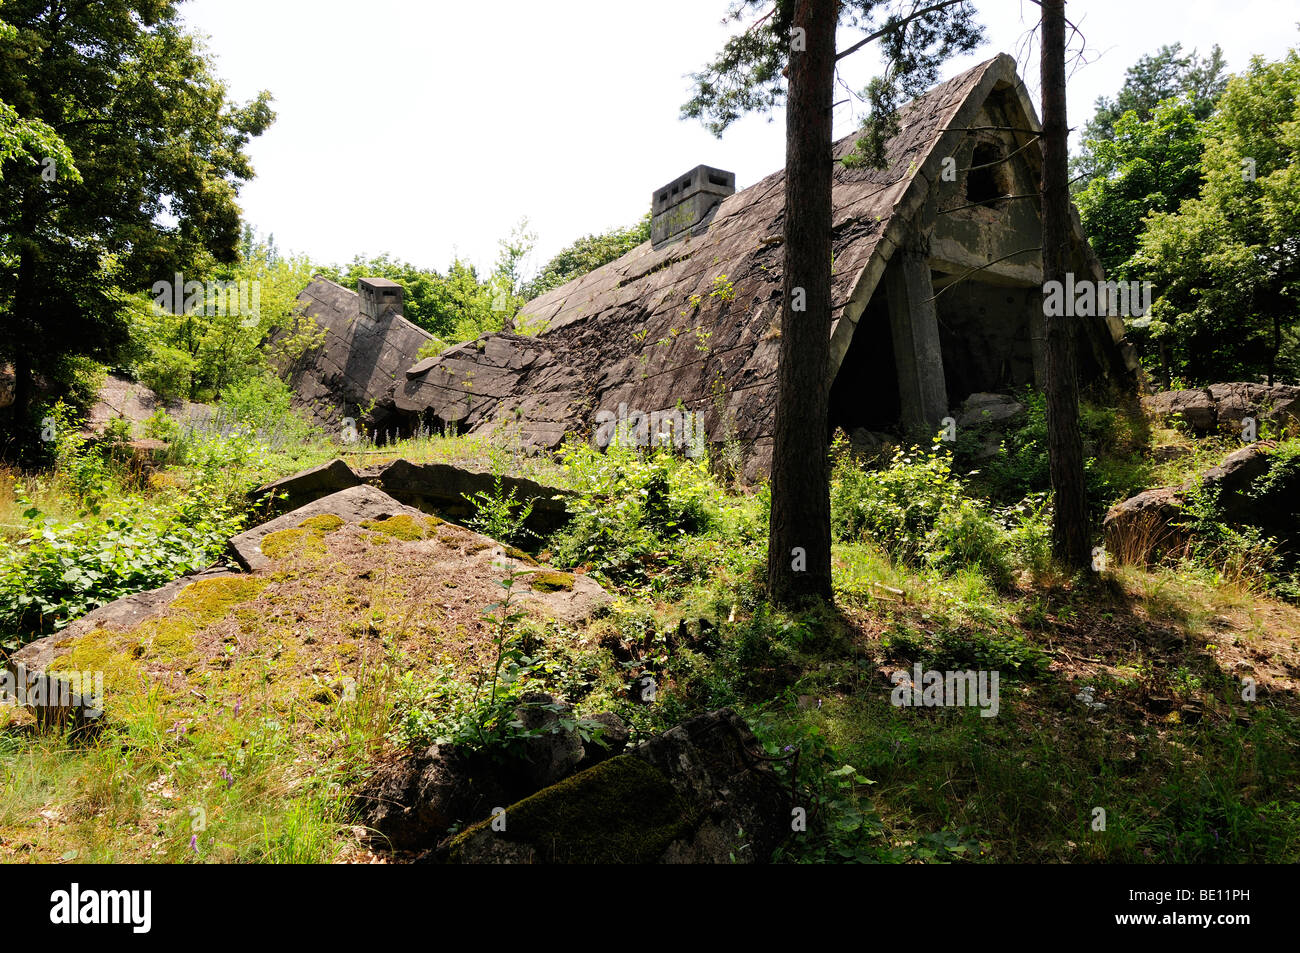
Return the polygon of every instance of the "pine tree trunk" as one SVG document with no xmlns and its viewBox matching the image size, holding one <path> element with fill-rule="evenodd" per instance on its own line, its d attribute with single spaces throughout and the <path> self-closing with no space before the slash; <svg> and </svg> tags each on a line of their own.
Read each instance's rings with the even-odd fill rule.
<svg viewBox="0 0 1300 953">
<path fill-rule="evenodd" d="M 35 395 L 35 385 L 32 352 L 33 345 L 31 329 L 34 325 L 31 316 L 35 307 L 33 250 L 23 246 L 20 251 L 15 292 L 11 305 L 10 326 L 9 330 L 15 342 L 13 363 L 15 378 L 14 400 L 11 408 L 13 436 L 17 438 L 17 451 L 21 455 L 32 450 L 36 445 L 31 428 L 31 413 Z"/>
<path fill-rule="evenodd" d="M 1054 557 L 1067 567 L 1081 570 L 1089 565 L 1090 545 L 1080 430 L 1075 350 L 1077 316 L 1046 315 L 1046 363 L 1045 388 L 1050 474 L 1054 503 L 1052 539 Z M 1042 224 L 1044 282 L 1063 281 L 1070 262 L 1070 224 L 1068 182 L 1065 53 L 1065 0 L 1042 0 L 1041 59 L 1043 118 Z"/>
<path fill-rule="evenodd" d="M 789 64 L 784 231 L 784 263 L 778 394 L 771 475 L 771 513 L 767 577 L 770 601 L 788 606 L 807 596 L 831 597 L 831 557 L 828 429 L 832 203 L 832 104 L 835 58 L 835 33 L 840 0 L 797 0 L 793 21 L 796 35 L 801 28 L 804 50 L 792 43 Z"/>
</svg>

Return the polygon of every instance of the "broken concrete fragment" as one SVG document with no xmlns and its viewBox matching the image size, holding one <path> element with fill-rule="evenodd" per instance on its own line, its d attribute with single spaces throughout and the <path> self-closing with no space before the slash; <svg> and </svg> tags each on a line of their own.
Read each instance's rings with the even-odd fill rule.
<svg viewBox="0 0 1300 953">
<path fill-rule="evenodd" d="M 1266 490 L 1260 490 L 1260 478 L 1271 472 L 1275 461 L 1271 453 L 1277 445 L 1271 441 L 1262 441 L 1231 453 L 1219 464 L 1176 487 L 1164 487 L 1147 490 L 1111 507 L 1103 523 L 1107 551 L 1121 562 L 1148 562 L 1170 551 L 1182 548 L 1189 541 L 1188 531 L 1179 526 L 1188 496 L 1199 488 L 1214 493 L 1220 517 L 1230 525 L 1249 525 L 1289 545 L 1300 539 L 1300 475 L 1288 469 L 1271 479 Z"/>
<path fill-rule="evenodd" d="M 1281 384 L 1267 385 L 1243 382 L 1213 383 L 1207 389 L 1216 407 L 1217 424 L 1220 430 L 1240 432 L 1242 421 L 1247 417 L 1293 427 L 1300 423 L 1300 387 Z"/>
<path fill-rule="evenodd" d="M 135 382 L 119 374 L 108 373 L 98 392 L 96 402 L 92 405 L 85 422 L 86 431 L 92 434 L 102 434 L 114 419 L 121 418 L 129 422 L 137 435 L 141 432 L 143 424 L 161 409 L 178 419 L 194 420 L 210 416 L 213 412 L 211 406 L 179 400 L 165 400 L 143 383 Z"/>
<path fill-rule="evenodd" d="M 449 745 L 434 745 L 421 752 L 391 758 L 382 763 L 362 788 L 356 799 L 361 821 L 390 847 L 397 850 L 428 849 L 444 838 L 453 824 L 470 822 L 489 816 L 492 808 L 510 802 L 514 798 L 497 778 L 498 769 L 489 755 Z"/>
<path fill-rule="evenodd" d="M 125 596 L 89 612 L 60 631 L 24 645 L 9 656 L 5 663 L 12 672 L 21 663 L 29 671 L 44 671 L 66 648 L 68 643 L 93 630 L 105 628 L 127 630 L 162 614 L 186 587 L 197 581 L 237 576 L 219 567 L 180 577 L 157 588 Z"/>
<path fill-rule="evenodd" d="M 575 729 L 566 729 L 558 723 L 562 714 L 571 717 L 571 706 L 541 692 L 525 696 L 515 714 L 526 729 L 542 732 L 502 757 L 499 752 L 477 751 L 450 745 L 435 745 L 423 751 L 388 758 L 382 762 L 356 798 L 362 822 L 396 849 L 429 849 L 445 839 L 453 823 L 468 824 L 489 817 L 493 808 L 520 800 L 571 775 L 577 769 L 590 767 L 624 751 L 629 731 L 616 714 L 602 713 L 584 719 L 598 724 L 604 744 L 583 740 Z"/>
<path fill-rule="evenodd" d="M 336 458 L 329 462 L 274 481 L 251 491 L 247 496 L 254 501 L 270 498 L 277 500 L 281 494 L 286 494 L 285 506 L 297 507 L 330 494 L 360 485 L 363 481 L 342 458 Z"/>
<path fill-rule="evenodd" d="M 1269 422 L 1279 426 L 1293 428 L 1300 425 L 1300 387 L 1280 384 L 1267 385 L 1244 382 L 1218 383 L 1202 388 L 1165 391 L 1142 397 L 1142 408 L 1153 420 L 1169 425 L 1179 418 L 1187 428 L 1199 436 L 1214 433 L 1241 433 L 1243 421 L 1249 417 L 1256 421 L 1254 433 L 1259 433 L 1259 423 Z"/>
<path fill-rule="evenodd" d="M 1009 396 L 991 393 L 977 393 L 971 395 L 962 403 L 960 413 L 956 420 L 959 429 L 998 425 L 1017 418 L 1025 412 L 1025 406 Z"/>
<path fill-rule="evenodd" d="M 461 863 L 765 863 L 791 830 L 789 793 L 767 762 L 756 755 L 762 749 L 744 721 L 731 710 L 724 709 L 695 717 L 630 751 L 579 773 L 506 808 L 504 814 L 475 824 L 451 841 L 450 860 Z"/>
<path fill-rule="evenodd" d="M 1162 392 L 1141 398 L 1142 408 L 1149 417 L 1163 423 L 1171 423 L 1176 418 L 1180 419 L 1196 434 L 1205 434 L 1215 431 L 1217 417 L 1215 405 L 1207 390 L 1188 389 Z"/>
<path fill-rule="evenodd" d="M 492 474 L 473 471 L 447 464 L 435 463 L 415 464 L 400 458 L 382 470 L 376 480 L 377 485 L 397 499 L 409 504 L 438 511 L 451 519 L 463 521 L 472 517 L 477 510 L 471 498 L 480 493 L 495 494 L 497 477 Z M 547 534 L 563 526 L 568 520 L 568 513 L 563 500 L 554 498 L 572 496 L 569 491 L 543 485 L 527 478 L 501 476 L 501 492 L 521 504 L 531 501 L 534 506 L 525 527 L 539 534 Z"/>
<path fill-rule="evenodd" d="M 403 317 L 402 286 L 376 278 L 363 278 L 355 292 L 317 275 L 298 297 L 307 319 L 324 332 L 320 346 L 302 355 L 294 364 L 279 369 L 286 373 L 295 392 L 294 408 L 331 433 L 340 433 L 346 418 L 376 434 L 403 428 L 407 422 L 394 413 L 393 392 L 406 370 L 419 360 L 419 351 L 432 341 L 432 336 Z M 282 335 L 299 329 L 288 328 Z"/>
<path fill-rule="evenodd" d="M 531 734 L 520 742 L 520 758 L 518 763 L 524 782 L 530 790 L 538 790 L 556 783 L 574 772 L 585 757 L 584 745 L 577 731 L 563 728 L 560 723 L 563 718 L 576 719 L 571 705 L 543 692 L 532 692 L 521 696 L 519 705 L 515 710 L 515 719 L 522 731 Z"/>
</svg>

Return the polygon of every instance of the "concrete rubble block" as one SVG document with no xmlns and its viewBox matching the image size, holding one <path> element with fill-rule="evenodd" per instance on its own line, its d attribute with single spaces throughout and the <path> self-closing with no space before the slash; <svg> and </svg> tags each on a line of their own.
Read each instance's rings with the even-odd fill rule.
<svg viewBox="0 0 1300 953">
<path fill-rule="evenodd" d="M 447 464 L 433 463 L 415 464 L 400 458 L 381 471 L 376 481 L 384 492 L 409 503 L 435 509 L 453 519 L 464 520 L 472 517 L 476 508 L 470 499 L 477 493 L 495 494 L 497 477 L 490 473 L 473 471 Z M 501 491 L 509 496 L 512 492 L 517 503 L 533 502 L 533 509 L 525 526 L 541 535 L 551 532 L 568 522 L 568 513 L 563 501 L 553 498 L 571 496 L 570 492 L 543 485 L 527 478 L 501 476 Z"/>
<path fill-rule="evenodd" d="M 1217 422 L 1220 429 L 1239 431 L 1244 418 L 1252 417 L 1259 421 L 1265 421 L 1294 426 L 1300 423 L 1300 387 L 1280 384 L 1270 385 L 1237 382 L 1212 384 L 1207 389 L 1216 406 Z"/>
<path fill-rule="evenodd" d="M 1143 410 L 1154 419 L 1167 423 L 1174 415 L 1180 415 L 1189 428 L 1199 435 L 1214 433 L 1240 433 L 1245 418 L 1254 418 L 1258 424 L 1265 421 L 1293 430 L 1300 426 L 1300 387 L 1280 384 L 1268 385 L 1245 382 L 1214 383 L 1205 388 L 1165 391 L 1142 397 Z"/>
<path fill-rule="evenodd" d="M 1252 491 L 1258 479 L 1269 472 L 1273 465 L 1272 451 L 1277 447 L 1274 441 L 1262 441 L 1232 452 L 1217 465 L 1202 472 L 1198 479 L 1207 488 L 1217 491 L 1217 502 L 1224 519 L 1232 523 L 1243 523 L 1255 525 L 1270 533 L 1290 534 L 1290 527 L 1300 509 L 1300 495 L 1288 499 L 1289 493 L 1279 493 L 1277 487 L 1266 499 L 1257 497 Z M 1192 478 L 1181 487 L 1184 493 L 1189 492 L 1197 480 Z"/>
<path fill-rule="evenodd" d="M 1189 389 L 1162 392 L 1152 395 L 1144 396 L 1141 400 L 1143 410 L 1150 418 L 1168 424 L 1176 415 L 1197 435 L 1212 433 L 1217 427 L 1217 412 L 1215 402 L 1206 389 Z"/>
<path fill-rule="evenodd" d="M 434 745 L 426 750 L 384 758 L 355 800 L 363 823 L 391 848 L 401 850 L 428 850 L 447 837 L 448 829 L 455 823 L 467 824 L 490 817 L 493 807 L 509 804 L 624 751 L 629 733 L 619 716 L 606 712 L 586 717 L 586 722 L 600 725 L 608 748 L 582 741 L 578 731 L 557 726 L 561 716 L 572 717 L 571 706 L 541 691 L 524 696 L 516 714 L 524 729 L 540 733 L 504 755 L 449 745 Z"/>
<path fill-rule="evenodd" d="M 1026 409 L 1023 404 L 1006 395 L 987 393 L 974 393 L 965 399 L 956 420 L 959 430 L 969 428 L 1000 425 L 1015 419 L 1025 413 Z"/>
<path fill-rule="evenodd" d="M 1111 507 L 1103 521 L 1105 548 L 1112 558 L 1122 563 L 1148 563 L 1170 550 L 1179 548 L 1186 543 L 1186 534 L 1174 525 L 1183 513 L 1183 496 L 1177 488 L 1164 487 L 1145 491 Z"/>
<path fill-rule="evenodd" d="M 112 629 L 129 630 L 152 618 L 162 615 L 183 590 L 194 583 L 203 580 L 234 577 L 238 574 L 219 568 L 212 568 L 201 572 L 182 576 L 157 588 L 128 595 L 93 610 L 57 632 L 24 645 L 9 656 L 5 665 L 13 672 L 20 663 L 30 672 L 43 671 L 66 650 L 67 646 L 75 639 L 97 629 Z"/>
<path fill-rule="evenodd" d="M 555 783 L 572 774 L 585 757 L 584 747 L 577 730 L 563 728 L 560 723 L 562 719 L 576 719 L 572 705 L 543 692 L 533 692 L 523 695 L 515 712 L 515 718 L 522 730 L 534 735 L 521 741 L 518 764 L 524 776 L 524 782 L 532 790 L 539 790 Z"/>
<path fill-rule="evenodd" d="M 1177 487 L 1162 487 L 1145 491 L 1111 507 L 1103 523 L 1107 551 L 1122 562 L 1148 562 L 1169 551 L 1182 547 L 1189 540 L 1188 531 L 1179 525 L 1188 497 L 1199 489 L 1215 492 L 1220 517 L 1229 524 L 1253 526 L 1291 546 L 1300 538 L 1300 474 L 1287 470 L 1272 478 L 1266 491 L 1261 491 L 1260 478 L 1270 474 L 1275 464 L 1274 441 L 1261 441 L 1228 454 L 1218 465 L 1209 468 Z"/>
<path fill-rule="evenodd" d="M 287 493 L 287 506 L 298 506 L 330 494 L 360 485 L 363 481 L 342 458 L 337 458 L 329 462 L 274 481 L 257 488 L 248 494 L 249 499 L 255 501 Z"/>
<path fill-rule="evenodd" d="M 434 745 L 411 755 L 390 757 L 379 764 L 356 798 L 360 820 L 384 846 L 397 850 L 427 849 L 447 836 L 448 829 L 457 823 L 467 823 L 489 816 L 493 807 L 509 802 L 514 798 L 496 777 L 497 771 L 490 757 L 451 745 Z"/>
<path fill-rule="evenodd" d="M 461 863 L 765 863 L 790 832 L 791 807 L 788 790 L 766 761 L 755 755 L 762 750 L 744 721 L 727 708 L 695 717 L 628 752 L 587 769 L 506 808 L 495 829 L 489 817 L 451 840 L 450 860 Z"/>
</svg>

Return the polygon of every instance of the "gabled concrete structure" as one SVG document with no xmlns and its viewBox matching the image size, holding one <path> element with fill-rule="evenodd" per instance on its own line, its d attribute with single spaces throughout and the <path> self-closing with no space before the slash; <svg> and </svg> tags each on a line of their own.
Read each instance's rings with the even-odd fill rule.
<svg viewBox="0 0 1300 953">
<path fill-rule="evenodd" d="M 1043 327 L 1038 180 L 1041 160 L 1036 113 L 1010 56 L 1000 55 L 954 78 L 905 106 L 883 170 L 836 168 L 833 179 L 832 426 L 930 431 L 970 393 L 1005 389 L 1043 381 Z M 568 433 L 592 437 L 598 416 L 679 409 L 702 415 L 709 441 L 739 440 L 750 477 L 768 470 L 775 405 L 781 287 L 784 172 L 776 172 L 735 195 L 707 195 L 710 218 L 679 229 L 667 223 L 658 241 L 647 242 L 618 259 L 526 304 L 523 321 L 545 329 L 532 338 L 510 333 L 487 335 L 409 367 L 392 396 L 397 411 L 478 432 L 508 429 L 529 447 L 555 448 Z M 1136 382 L 1137 358 L 1123 340 L 1120 318 L 1078 318 L 1080 378 L 1087 384 L 1131 390 Z M 1081 278 L 1102 279 L 1102 269 L 1079 229 L 1076 215 L 1072 268 Z M 850 153 L 855 135 L 835 144 L 837 158 Z M 673 206 L 660 188 L 654 195 L 655 208 Z"/>
</svg>

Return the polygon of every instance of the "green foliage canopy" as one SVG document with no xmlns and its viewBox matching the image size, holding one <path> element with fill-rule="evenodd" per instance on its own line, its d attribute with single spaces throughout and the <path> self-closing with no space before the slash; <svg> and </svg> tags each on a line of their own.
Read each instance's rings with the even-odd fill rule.
<svg viewBox="0 0 1300 953">
<path fill-rule="evenodd" d="M 1295 377 L 1300 376 L 1300 331 L 1297 327 L 1297 295 L 1300 285 L 1300 57 L 1294 49 L 1277 63 L 1256 57 L 1243 75 L 1233 78 L 1206 127 L 1202 170 L 1206 181 L 1199 197 L 1183 201 L 1177 211 L 1156 212 L 1150 219 L 1130 265 L 1151 281 L 1157 286 L 1149 333 L 1165 346 L 1166 359 L 1176 374 L 1190 381 Z"/>
<path fill-rule="evenodd" d="M 208 56 L 199 39 L 184 30 L 176 3 L 163 0 L 117 0 L 72 4 L 12 0 L 5 6 L 6 40 L 0 46 L 0 102 L 7 104 L 1 137 L 8 143 L 0 157 L 0 311 L 8 330 L 0 341 L 0 361 L 14 363 L 18 383 L 14 409 L 18 427 L 26 426 L 36 375 L 57 380 L 77 354 L 110 362 L 120 356 L 128 340 L 125 304 L 117 289 L 136 292 L 179 271 L 205 272 L 211 263 L 236 261 L 240 236 L 239 186 L 254 174 L 244 147 L 274 120 L 267 92 L 242 105 L 229 102 L 225 85 L 213 76 Z M 56 174 L 50 182 L 28 150 L 53 147 Z"/>
</svg>

